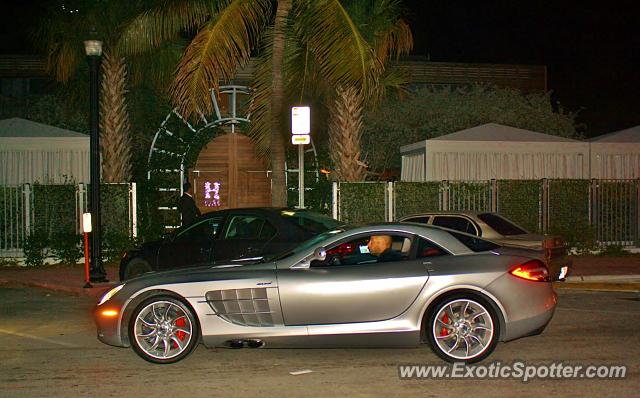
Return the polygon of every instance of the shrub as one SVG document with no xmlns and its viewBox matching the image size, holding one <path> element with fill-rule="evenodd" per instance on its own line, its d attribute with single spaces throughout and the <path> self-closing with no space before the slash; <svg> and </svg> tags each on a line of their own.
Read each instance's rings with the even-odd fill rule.
<svg viewBox="0 0 640 398">
<path fill-rule="evenodd" d="M 103 253 L 104 260 L 108 263 L 119 263 L 121 257 L 124 251 L 135 246 L 135 240 L 131 239 L 127 234 L 119 232 L 106 232 L 103 241 L 104 242 Z"/>
<path fill-rule="evenodd" d="M 622 245 L 614 244 L 615 245 L 610 245 L 604 246 L 600 252 L 599 251 L 598 255 L 605 256 L 624 256 L 631 255 L 631 253 L 627 251 L 626 251 Z"/>
<path fill-rule="evenodd" d="M 25 264 L 28 266 L 40 266 L 43 264 L 45 256 L 45 249 L 48 245 L 46 237 L 42 234 L 35 233 L 26 237 L 23 250 L 25 257 Z"/>
<path fill-rule="evenodd" d="M 54 259 L 60 263 L 69 264 L 76 264 L 83 256 L 82 235 L 70 234 L 66 234 L 59 234 L 53 237 L 50 241 L 50 246 Z"/>
</svg>

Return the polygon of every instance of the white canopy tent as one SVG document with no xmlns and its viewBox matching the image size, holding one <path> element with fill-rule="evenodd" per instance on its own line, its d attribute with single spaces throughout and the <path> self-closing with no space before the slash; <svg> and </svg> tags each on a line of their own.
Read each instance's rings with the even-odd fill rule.
<svg viewBox="0 0 640 398">
<path fill-rule="evenodd" d="M 494 179 L 526 179 L 559 178 L 576 179 L 589 177 L 589 144 L 581 141 L 536 132 L 493 123 L 490 123 L 401 147 L 402 164 L 401 181 L 438 181 L 445 180 L 474 181 Z"/>
<path fill-rule="evenodd" d="M 640 178 L 640 125 L 631 128 L 595 137 L 590 140 L 591 158 L 591 177 L 599 179 L 635 179 Z"/>
<path fill-rule="evenodd" d="M 0 185 L 13 185 L 37 182 L 44 183 L 89 182 L 89 136 L 84 134 L 19 118 L 0 120 Z"/>
</svg>

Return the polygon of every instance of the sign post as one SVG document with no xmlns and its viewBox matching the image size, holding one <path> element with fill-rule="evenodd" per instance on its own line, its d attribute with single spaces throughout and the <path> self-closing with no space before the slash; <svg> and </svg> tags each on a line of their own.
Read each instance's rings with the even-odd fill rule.
<svg viewBox="0 0 640 398">
<path fill-rule="evenodd" d="M 292 121 L 292 144 L 298 146 L 298 170 L 299 176 L 298 189 L 299 193 L 298 198 L 298 208 L 303 209 L 305 208 L 304 199 L 304 146 L 310 143 L 310 107 L 306 106 L 300 107 L 292 107 L 291 111 Z"/>
<path fill-rule="evenodd" d="M 83 213 L 83 218 L 82 227 L 84 238 L 84 247 L 85 269 L 85 283 L 84 288 L 91 288 L 93 287 L 90 282 L 89 257 L 89 246 L 88 235 L 92 230 L 91 217 L 91 213 Z"/>
</svg>

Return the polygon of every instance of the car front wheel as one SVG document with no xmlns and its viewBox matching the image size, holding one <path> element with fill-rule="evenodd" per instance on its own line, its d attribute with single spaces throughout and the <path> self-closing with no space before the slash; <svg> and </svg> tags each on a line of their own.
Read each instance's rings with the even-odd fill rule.
<svg viewBox="0 0 640 398">
<path fill-rule="evenodd" d="M 173 297 L 165 296 L 148 298 L 138 306 L 132 315 L 129 330 L 129 339 L 135 352 L 144 359 L 150 362 L 162 364 L 174 363 L 188 356 L 197 346 L 199 338 L 199 326 L 196 318 L 191 309 L 181 301 Z"/>
<path fill-rule="evenodd" d="M 471 363 L 480 361 L 490 355 L 498 344 L 500 322 L 493 307 L 481 298 L 459 294 L 448 297 L 443 300 L 433 309 L 425 326 L 425 334 L 434 352 L 439 356 L 449 362 L 464 362 Z"/>
</svg>

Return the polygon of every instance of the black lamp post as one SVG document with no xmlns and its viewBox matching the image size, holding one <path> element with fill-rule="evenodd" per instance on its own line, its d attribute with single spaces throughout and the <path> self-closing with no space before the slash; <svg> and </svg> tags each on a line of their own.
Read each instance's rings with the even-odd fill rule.
<svg viewBox="0 0 640 398">
<path fill-rule="evenodd" d="M 90 40 L 84 41 L 85 51 L 87 56 L 90 69 L 90 183 L 91 187 L 90 208 L 92 223 L 91 246 L 91 253 L 90 282 L 109 282 L 106 278 L 106 272 L 102 264 L 101 237 L 100 196 L 100 157 L 99 134 L 99 71 L 101 62 L 102 50 L 102 41 L 96 39 L 96 32 L 92 31 Z"/>
</svg>

